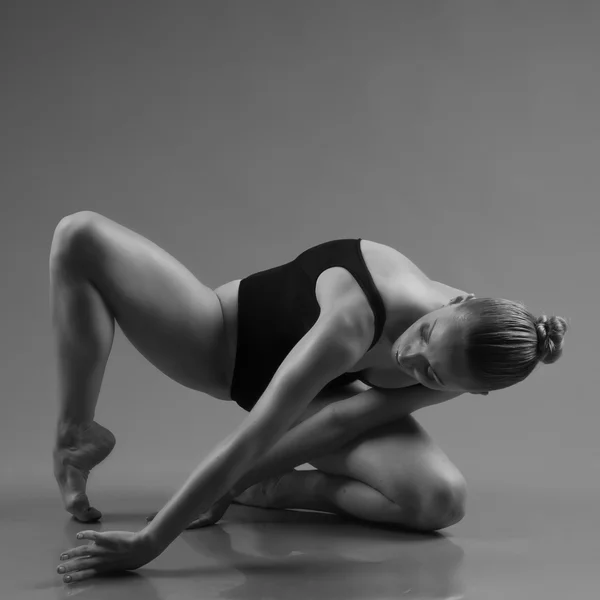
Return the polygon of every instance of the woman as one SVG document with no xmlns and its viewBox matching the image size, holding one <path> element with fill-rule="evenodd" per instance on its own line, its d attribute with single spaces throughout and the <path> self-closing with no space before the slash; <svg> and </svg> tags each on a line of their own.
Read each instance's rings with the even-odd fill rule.
<svg viewBox="0 0 600 600">
<path fill-rule="evenodd" d="M 50 255 L 51 304 L 57 344 L 60 407 L 53 467 L 66 509 L 83 523 L 98 520 L 102 513 L 89 505 L 85 484 L 90 470 L 110 453 L 116 441 L 112 433 L 94 421 L 95 406 L 117 322 L 132 344 L 154 365 L 178 383 L 220 399 L 235 401 L 250 414 L 198 467 L 184 485 L 141 532 L 81 532 L 78 537 L 92 542 L 64 553 L 59 571 L 71 583 L 108 571 L 137 568 L 155 558 L 187 527 L 216 523 L 232 501 L 258 506 L 314 509 L 426 531 L 454 525 L 464 514 L 465 478 L 411 416 L 414 411 L 467 393 L 484 394 L 525 380 L 539 362 L 551 363 L 559 359 L 567 326 L 562 317 L 535 318 L 520 304 L 502 299 L 480 298 L 429 279 L 415 264 L 389 246 L 361 239 L 333 240 L 308 249 L 292 261 L 211 290 L 198 281 L 185 267 L 149 240 L 97 213 L 82 211 L 62 219 L 55 230 Z M 296 471 L 294 466 L 309 462 L 318 470 Z"/>
</svg>

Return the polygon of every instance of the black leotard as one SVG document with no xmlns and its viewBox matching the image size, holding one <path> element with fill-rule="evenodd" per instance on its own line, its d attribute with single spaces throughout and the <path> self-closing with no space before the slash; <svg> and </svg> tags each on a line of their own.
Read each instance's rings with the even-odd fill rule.
<svg viewBox="0 0 600 600">
<path fill-rule="evenodd" d="M 252 274 L 240 281 L 238 301 L 238 326 L 235 365 L 230 393 L 232 400 L 249 412 L 262 394 L 285 357 L 317 320 L 320 310 L 315 293 L 316 280 L 324 270 L 336 266 L 344 267 L 353 275 L 363 290 L 373 311 L 375 320 L 375 333 L 370 349 L 378 340 L 382 332 L 386 317 L 384 304 L 365 263 L 358 238 L 328 241 L 308 249 L 291 262 Z M 359 379 L 370 385 L 362 379 L 359 372 L 344 374 L 332 380 L 326 387 L 343 385 Z"/>
</svg>

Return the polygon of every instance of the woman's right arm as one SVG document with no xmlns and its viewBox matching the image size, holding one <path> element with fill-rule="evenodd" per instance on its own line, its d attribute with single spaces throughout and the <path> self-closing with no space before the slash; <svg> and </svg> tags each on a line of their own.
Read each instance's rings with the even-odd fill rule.
<svg viewBox="0 0 600 600">
<path fill-rule="evenodd" d="M 297 466 L 334 452 L 364 433 L 379 426 L 399 419 L 423 407 L 443 402 L 461 394 L 457 392 L 447 392 L 432 390 L 419 384 L 399 389 L 391 389 L 371 388 L 347 398 L 330 403 L 289 430 L 257 461 L 251 469 L 236 482 L 229 493 L 230 497 L 235 497 L 251 486 L 270 477 L 285 473 Z"/>
<path fill-rule="evenodd" d="M 329 404 L 292 427 L 255 463 L 251 469 L 236 482 L 229 493 L 229 497 L 235 497 L 251 486 L 270 477 L 282 474 L 299 465 L 309 462 L 315 458 L 335 452 L 351 439 L 337 417 L 338 413 L 333 410 L 333 404 Z"/>
</svg>

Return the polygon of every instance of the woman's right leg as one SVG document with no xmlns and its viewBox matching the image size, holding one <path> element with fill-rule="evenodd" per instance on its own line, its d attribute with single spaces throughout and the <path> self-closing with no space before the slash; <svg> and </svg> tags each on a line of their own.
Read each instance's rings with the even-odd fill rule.
<svg viewBox="0 0 600 600">
<path fill-rule="evenodd" d="M 290 470 L 275 473 L 252 485 L 235 497 L 234 503 L 271 508 L 299 508 L 329 512 L 373 522 L 390 523 L 417 530 L 426 531 L 448 527 L 461 519 L 464 513 L 466 486 L 464 478 L 458 469 L 410 414 L 402 418 L 364 432 L 328 455 L 314 458 L 309 463 L 317 470 Z M 320 393 L 303 416 L 321 410 L 331 402 L 340 401 L 370 389 L 365 384 L 355 382 L 338 390 Z M 253 470 L 252 477 L 269 471 L 267 462 L 263 461 L 261 468 Z"/>
<path fill-rule="evenodd" d="M 86 482 L 89 471 L 109 454 L 115 443 L 112 433 L 93 421 L 102 379 L 113 340 L 115 319 L 133 345 L 158 369 L 183 385 L 209 394 L 223 386 L 222 358 L 225 345 L 223 316 L 219 300 L 215 292 L 198 281 L 191 272 L 169 254 L 142 236 L 97 213 L 83 211 L 62 219 L 55 230 L 50 253 L 50 302 L 57 349 L 59 410 L 54 453 L 54 470 L 66 509 L 83 522 L 99 519 L 102 513 L 90 507 L 86 492 Z"/>
</svg>

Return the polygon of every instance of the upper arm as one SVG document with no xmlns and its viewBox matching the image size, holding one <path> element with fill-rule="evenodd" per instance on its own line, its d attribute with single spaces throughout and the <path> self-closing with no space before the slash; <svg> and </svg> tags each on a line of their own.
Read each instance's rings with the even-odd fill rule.
<svg viewBox="0 0 600 600">
<path fill-rule="evenodd" d="M 341 424 L 343 431 L 356 435 L 376 427 L 396 420 L 427 406 L 441 403 L 461 395 L 462 392 L 447 392 L 430 389 L 420 384 L 398 389 L 371 388 L 354 396 L 335 403 L 332 407 L 334 418 Z"/>
<path fill-rule="evenodd" d="M 238 435 L 246 441 L 248 449 L 252 451 L 265 450 L 273 444 L 294 424 L 325 385 L 355 365 L 368 349 L 370 338 L 362 324 L 341 312 L 335 313 L 331 312 L 320 316 L 311 328 L 292 349 L 278 368 L 266 389 L 241 425 Z"/>
</svg>

